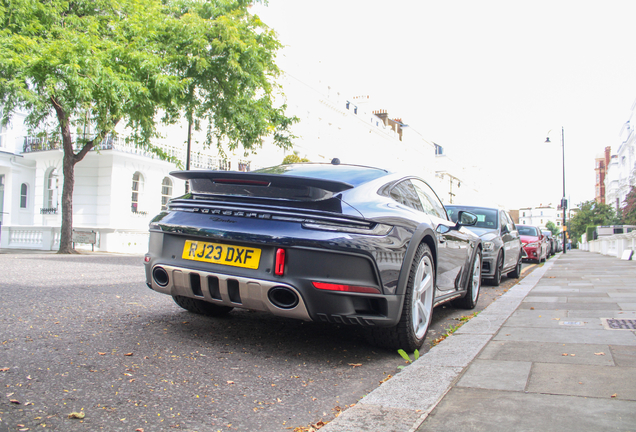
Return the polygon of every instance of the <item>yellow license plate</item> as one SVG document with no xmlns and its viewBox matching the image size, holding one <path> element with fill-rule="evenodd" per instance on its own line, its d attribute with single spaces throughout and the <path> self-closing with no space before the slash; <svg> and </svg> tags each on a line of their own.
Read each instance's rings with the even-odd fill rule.
<svg viewBox="0 0 636 432">
<path fill-rule="evenodd" d="M 182 258 L 185 259 L 205 262 L 253 269 L 257 269 L 260 261 L 261 250 L 256 248 L 243 247 L 231 245 L 210 243 L 198 241 L 186 240 L 183 251 Z"/>
</svg>

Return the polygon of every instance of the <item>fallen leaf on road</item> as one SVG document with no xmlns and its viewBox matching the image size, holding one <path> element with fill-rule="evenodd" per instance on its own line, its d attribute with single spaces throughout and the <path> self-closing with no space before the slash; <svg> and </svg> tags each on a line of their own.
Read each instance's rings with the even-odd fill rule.
<svg viewBox="0 0 636 432">
<path fill-rule="evenodd" d="M 98 352 L 98 354 L 104 356 L 102 355 L 106 355 L 106 353 L 104 352 Z"/>
<path fill-rule="evenodd" d="M 570 354 L 570 356 L 576 356 L 576 354 Z"/>
<path fill-rule="evenodd" d="M 234 384 L 234 381 L 229 381 L 228 379 L 227 384 Z"/>
<path fill-rule="evenodd" d="M 560 320 L 560 318 L 553 318 L 553 320 Z"/>
<path fill-rule="evenodd" d="M 83 412 L 71 412 L 68 416 L 69 419 L 81 419 L 85 418 L 85 413 Z"/>
<path fill-rule="evenodd" d="M 349 363 L 349 365 L 355 368 L 355 367 L 359 367 L 363 365 L 360 363 L 357 364 Z"/>
<path fill-rule="evenodd" d="M 605 353 L 604 352 L 601 352 L 597 353 L 593 353 L 598 356 L 599 355 L 603 355 L 604 357 Z"/>
<path fill-rule="evenodd" d="M 392 378 L 392 374 L 391 376 L 390 374 L 382 380 L 380 381 L 380 385 L 381 384 L 387 381 Z"/>
<path fill-rule="evenodd" d="M 11 369 L 7 367 L 6 368 L 2 368 L 1 367 L 0 372 L 5 372 L 10 370 Z"/>
<path fill-rule="evenodd" d="M 133 355 L 132 351 L 131 353 L 125 353 L 124 356 L 133 356 Z"/>
<path fill-rule="evenodd" d="M 562 356 L 568 356 L 568 353 L 563 353 Z"/>
<path fill-rule="evenodd" d="M 14 399 L 10 399 L 10 403 L 16 404 L 20 404 L 20 402 L 18 400 Z"/>
<path fill-rule="evenodd" d="M 536 308 L 532 307 L 531 306 L 530 310 L 534 310 Z"/>
<path fill-rule="evenodd" d="M 617 393 L 616 393 L 611 396 L 613 398 L 617 397 Z"/>
<path fill-rule="evenodd" d="M 142 428 L 139 428 L 135 429 L 135 432 L 144 432 L 144 429 Z"/>
</svg>

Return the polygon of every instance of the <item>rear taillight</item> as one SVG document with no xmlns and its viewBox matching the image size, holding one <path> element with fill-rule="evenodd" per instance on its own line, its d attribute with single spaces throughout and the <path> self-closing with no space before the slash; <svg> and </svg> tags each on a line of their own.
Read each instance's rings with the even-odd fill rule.
<svg viewBox="0 0 636 432">
<path fill-rule="evenodd" d="M 281 248 L 280 248 L 276 250 L 275 264 L 274 271 L 275 275 L 281 276 L 284 274 L 285 258 L 285 250 Z"/>
<path fill-rule="evenodd" d="M 315 288 L 323 290 L 339 291 L 344 292 L 368 293 L 373 294 L 379 294 L 382 292 L 377 288 L 373 287 L 355 286 L 343 284 L 336 284 L 320 282 L 315 282 L 311 282 Z"/>
</svg>

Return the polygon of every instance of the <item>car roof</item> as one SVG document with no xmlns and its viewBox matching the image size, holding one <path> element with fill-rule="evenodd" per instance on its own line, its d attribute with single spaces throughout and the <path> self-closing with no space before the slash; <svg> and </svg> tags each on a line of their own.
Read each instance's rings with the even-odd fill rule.
<svg viewBox="0 0 636 432">
<path fill-rule="evenodd" d="M 298 177 L 325 179 L 348 183 L 355 187 L 368 182 L 388 175 L 390 172 L 383 169 L 359 165 L 315 163 L 302 163 L 298 164 L 286 164 L 252 171 L 252 173 L 271 174 L 286 175 Z"/>
</svg>

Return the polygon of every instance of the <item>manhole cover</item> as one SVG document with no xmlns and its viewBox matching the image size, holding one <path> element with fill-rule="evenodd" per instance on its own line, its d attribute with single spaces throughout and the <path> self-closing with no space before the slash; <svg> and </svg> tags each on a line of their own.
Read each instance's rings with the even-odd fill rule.
<svg viewBox="0 0 636 432">
<path fill-rule="evenodd" d="M 602 321 L 605 328 L 611 330 L 636 330 L 636 320 L 624 319 L 619 319 L 601 318 Z"/>
</svg>

